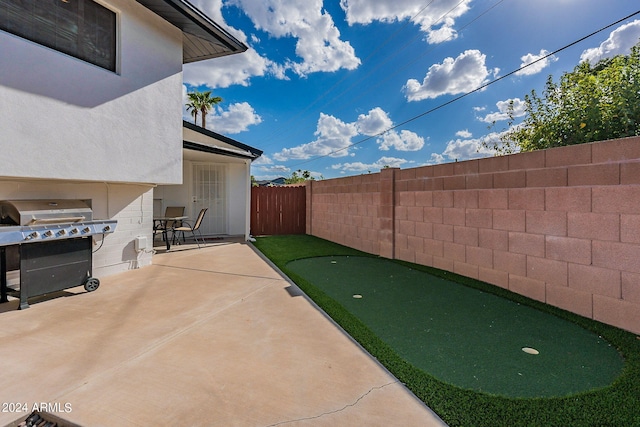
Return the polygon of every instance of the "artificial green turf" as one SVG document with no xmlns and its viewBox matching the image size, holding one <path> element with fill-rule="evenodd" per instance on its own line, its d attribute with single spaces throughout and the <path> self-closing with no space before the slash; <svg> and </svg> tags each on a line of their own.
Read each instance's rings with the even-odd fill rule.
<svg viewBox="0 0 640 427">
<path fill-rule="evenodd" d="M 287 263 L 294 260 L 309 257 L 339 255 L 374 256 L 308 235 L 259 237 L 254 245 L 261 251 L 304 290 L 307 295 L 312 299 L 415 394 L 432 409 L 450 426 L 640 426 L 640 340 L 635 335 L 532 300 L 491 285 L 445 271 L 399 261 L 393 262 L 487 292 L 568 320 L 601 336 L 614 346 L 624 357 L 624 366 L 620 375 L 608 386 L 568 397 L 544 398 L 510 398 L 481 393 L 452 385 L 440 380 L 401 357 L 395 349 L 385 342 L 362 321 L 342 305 L 309 281 L 287 268 Z"/>
<path fill-rule="evenodd" d="M 596 334 L 566 320 L 519 303 L 380 258 L 352 256 L 300 258 L 287 264 L 287 269 L 307 280 L 352 313 L 408 362 L 445 382 L 464 388 L 511 397 L 540 397 L 565 396 L 610 385 L 623 369 L 623 358 L 611 345 Z M 536 348 L 540 353 L 535 355 L 524 353 L 522 347 Z"/>
</svg>

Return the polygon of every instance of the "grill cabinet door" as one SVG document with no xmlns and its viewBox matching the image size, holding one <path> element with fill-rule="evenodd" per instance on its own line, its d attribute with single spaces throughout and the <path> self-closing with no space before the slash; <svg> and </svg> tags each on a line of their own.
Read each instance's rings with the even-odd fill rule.
<svg viewBox="0 0 640 427">
<path fill-rule="evenodd" d="M 73 238 L 44 242 L 24 244 L 20 246 L 20 294 L 21 298 L 20 308 L 28 307 L 26 299 L 33 296 L 46 294 L 81 285 L 91 276 L 92 261 L 91 238 Z"/>
</svg>

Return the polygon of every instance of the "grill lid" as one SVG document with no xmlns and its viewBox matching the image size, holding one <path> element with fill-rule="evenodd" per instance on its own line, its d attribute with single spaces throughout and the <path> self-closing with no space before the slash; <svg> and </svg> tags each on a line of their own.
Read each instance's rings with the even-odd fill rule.
<svg viewBox="0 0 640 427">
<path fill-rule="evenodd" d="M 0 201 L 0 221 L 4 224 L 21 225 L 19 226 L 70 223 L 88 221 L 92 221 L 92 211 L 88 204 L 82 200 L 62 199 L 49 199 L 45 200 L 30 200 Z"/>
</svg>

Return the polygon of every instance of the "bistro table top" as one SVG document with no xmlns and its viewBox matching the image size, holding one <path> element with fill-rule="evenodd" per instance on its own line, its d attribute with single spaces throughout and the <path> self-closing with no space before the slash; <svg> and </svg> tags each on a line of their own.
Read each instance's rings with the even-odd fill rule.
<svg viewBox="0 0 640 427">
<path fill-rule="evenodd" d="M 179 220 L 186 219 L 189 217 L 187 216 L 183 216 L 167 217 L 164 216 L 160 217 L 153 217 L 154 221 L 160 221 Z"/>
</svg>

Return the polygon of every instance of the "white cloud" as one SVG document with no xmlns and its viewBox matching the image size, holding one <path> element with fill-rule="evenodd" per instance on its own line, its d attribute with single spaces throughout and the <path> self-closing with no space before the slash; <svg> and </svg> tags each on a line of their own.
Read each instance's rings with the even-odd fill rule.
<svg viewBox="0 0 640 427">
<path fill-rule="evenodd" d="M 352 172 L 377 171 L 385 167 L 400 167 L 405 164 L 414 162 L 404 159 L 389 157 L 382 157 L 374 163 L 367 164 L 362 162 L 343 163 L 332 165 L 331 168 L 335 170 L 340 170 L 344 172 Z"/>
<path fill-rule="evenodd" d="M 580 60 L 589 62 L 593 64 L 604 58 L 608 58 L 620 54 L 628 54 L 633 46 L 639 42 L 640 38 L 640 20 L 636 20 L 632 22 L 624 25 L 611 32 L 608 38 L 597 47 L 585 50 L 582 54 Z"/>
<path fill-rule="evenodd" d="M 472 133 L 467 130 L 469 129 L 467 129 L 463 130 L 457 131 L 455 135 L 460 137 L 463 138 L 470 138 L 472 135 Z"/>
<path fill-rule="evenodd" d="M 346 123 L 332 116 L 321 113 L 317 125 L 317 129 L 315 133 L 317 137 L 314 141 L 291 148 L 284 148 L 280 152 L 275 154 L 274 158 L 279 161 L 285 161 L 291 159 L 307 159 L 316 156 L 330 155 L 332 157 L 341 157 L 349 155 L 348 147 L 351 145 L 351 139 L 358 134 L 357 128 L 354 123 Z"/>
<path fill-rule="evenodd" d="M 315 134 L 318 137 L 314 141 L 291 148 L 286 148 L 275 154 L 274 158 L 279 161 L 285 161 L 291 159 L 307 159 L 312 157 L 329 155 L 333 157 L 341 157 L 354 154 L 349 151 L 354 137 L 362 135 L 371 137 L 381 135 L 377 140 L 380 150 L 386 151 L 393 148 L 399 151 L 418 151 L 424 146 L 424 139 L 415 133 L 410 131 L 404 130 L 399 133 L 395 131 L 384 132 L 394 125 L 386 112 L 379 107 L 375 107 L 366 114 L 359 115 L 355 122 L 346 123 L 335 117 L 321 113 Z"/>
<path fill-rule="evenodd" d="M 440 29 L 434 30 L 428 32 L 427 41 L 430 44 L 435 44 L 442 43 L 449 40 L 457 38 L 457 33 L 451 26 L 443 25 Z"/>
<path fill-rule="evenodd" d="M 341 0 L 340 5 L 346 14 L 346 18 L 349 25 L 360 24 L 369 24 L 374 21 L 387 22 L 394 22 L 408 19 L 413 23 L 420 26 L 421 31 L 426 32 L 426 40 L 430 43 L 437 43 L 456 38 L 457 34 L 453 28 L 456 19 L 466 13 L 470 8 L 471 0 L 444 0 L 428 2 L 425 6 L 425 0 Z"/>
<path fill-rule="evenodd" d="M 303 2 L 295 0 L 230 0 L 227 5 L 233 5 L 241 8 L 253 22 L 256 28 L 264 31 L 274 38 L 292 37 L 297 39 L 296 48 L 296 55 L 301 58 L 301 62 L 290 61 L 284 67 L 292 70 L 301 76 L 320 71 L 329 72 L 336 71 L 342 68 L 350 70 L 357 68 L 360 63 L 351 44 L 340 39 L 340 33 L 335 25 L 331 16 L 323 8 L 323 0 L 308 0 Z"/>
<path fill-rule="evenodd" d="M 448 141 L 445 150 L 441 153 L 432 153 L 428 164 L 442 163 L 446 162 L 470 160 L 471 159 L 488 157 L 496 155 L 496 151 L 489 148 L 483 147 L 482 142 L 499 141 L 501 133 L 491 133 L 480 138 L 470 139 L 458 139 Z"/>
<path fill-rule="evenodd" d="M 386 133 L 378 139 L 379 149 L 387 152 L 390 148 L 394 148 L 399 151 L 417 151 L 423 148 L 425 142 L 423 138 L 411 131 L 403 130 L 399 133 L 393 130 Z"/>
<path fill-rule="evenodd" d="M 442 95 L 449 94 L 453 95 L 468 92 L 476 89 L 487 82 L 489 71 L 485 64 L 486 55 L 477 50 L 467 50 L 454 59 L 450 57 L 446 58 L 442 64 L 435 64 L 430 67 L 422 83 L 414 79 L 408 80 L 404 88 L 408 101 L 418 101 L 430 98 L 435 98 Z"/>
<path fill-rule="evenodd" d="M 283 78 L 283 74 L 278 65 L 267 59 L 259 55 L 254 49 L 251 48 L 242 53 L 188 64 L 184 64 L 184 73 L 183 78 L 186 83 L 195 86 L 205 85 L 212 88 L 223 88 L 235 85 L 249 86 L 250 80 L 252 77 L 270 74 L 278 78 Z"/>
<path fill-rule="evenodd" d="M 226 134 L 235 134 L 247 130 L 249 126 L 258 124 L 262 122 L 262 118 L 257 114 L 251 105 L 246 102 L 231 104 L 226 111 L 219 105 L 212 113 L 207 116 L 207 128 L 216 132 Z"/>
<path fill-rule="evenodd" d="M 252 162 L 252 166 L 257 165 L 255 166 L 259 166 L 272 165 L 273 163 L 272 159 L 268 156 L 264 154 L 257 159 Z"/>
<path fill-rule="evenodd" d="M 377 135 L 389 129 L 393 124 L 386 112 L 379 107 L 375 107 L 366 114 L 360 114 L 356 122 L 359 133 L 369 136 Z"/>
<path fill-rule="evenodd" d="M 536 74 L 540 72 L 547 67 L 553 62 L 557 61 L 558 57 L 552 56 L 541 60 L 539 60 L 550 53 L 542 48 L 538 54 L 529 53 L 521 57 L 521 62 L 520 68 L 537 61 L 536 63 L 525 68 L 515 73 L 517 75 L 532 75 Z"/>
<path fill-rule="evenodd" d="M 487 114 L 484 118 L 480 118 L 481 121 L 489 123 L 493 123 L 495 122 L 509 119 L 509 108 L 512 103 L 513 109 L 512 113 L 514 118 L 524 116 L 526 112 L 525 109 L 526 105 L 524 101 L 518 98 L 514 98 L 503 101 L 500 101 L 496 103 L 499 111 Z"/>
<path fill-rule="evenodd" d="M 436 153 L 431 153 L 431 155 L 429 161 L 426 162 L 426 164 L 437 164 L 444 163 L 447 161 L 446 160 L 443 155 Z"/>
<path fill-rule="evenodd" d="M 458 160 L 458 161 L 491 156 L 495 154 L 494 150 L 489 149 L 482 146 L 482 139 L 456 139 L 448 142 L 446 147 L 442 154 L 451 160 Z"/>
</svg>

